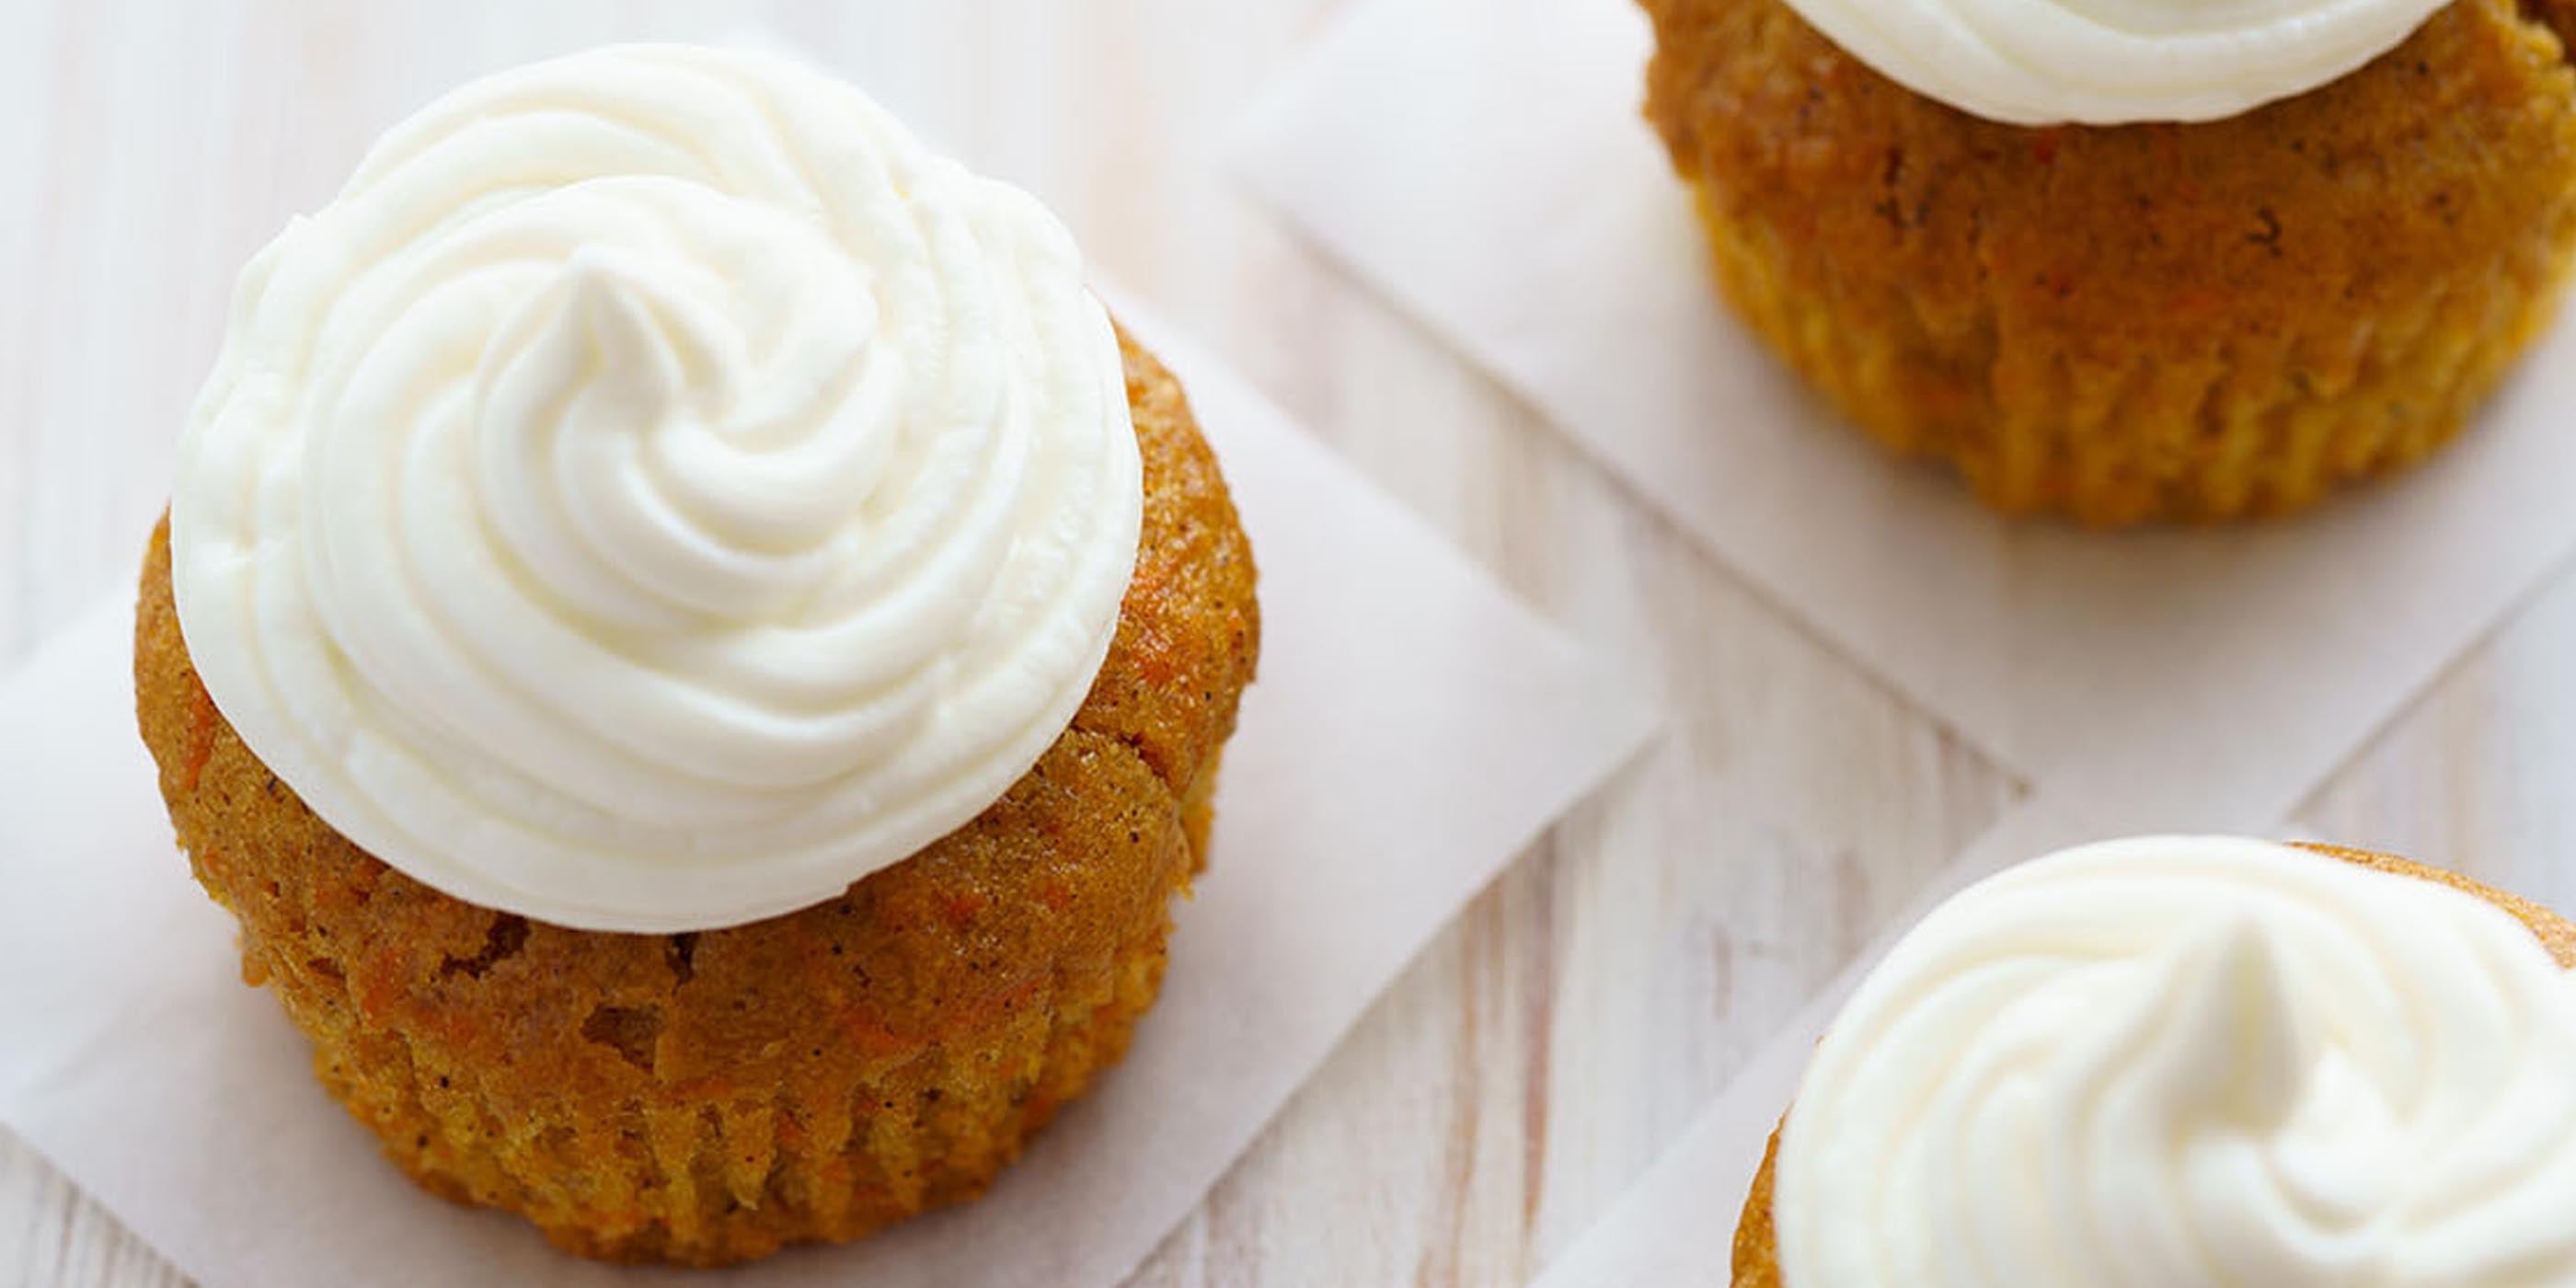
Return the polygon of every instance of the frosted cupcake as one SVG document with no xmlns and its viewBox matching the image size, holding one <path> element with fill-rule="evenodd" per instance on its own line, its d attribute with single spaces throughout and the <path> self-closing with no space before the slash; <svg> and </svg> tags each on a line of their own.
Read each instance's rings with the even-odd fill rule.
<svg viewBox="0 0 2576 1288">
<path fill-rule="evenodd" d="M 2085 846 L 2009 871 L 1954 898 L 1916 927 L 1862 985 L 1821 1044 L 1744 1209 L 1733 1249 L 1735 1288 L 2082 1288 L 2141 1283 L 2179 1288 L 2576 1284 L 2576 928 L 2556 914 L 2445 873 L 2383 856 L 2224 839 L 2161 838 Z"/>
<path fill-rule="evenodd" d="M 563 1246 L 593 1256 L 717 1265 L 810 1239 L 843 1239 L 981 1190 L 1036 1129 L 1120 1055 L 1159 987 L 1173 900 L 1204 861 L 1216 764 L 1258 652 L 1252 562 L 1223 481 L 1171 376 L 1112 329 L 1067 232 L 1030 197 L 931 154 L 857 90 L 778 58 L 684 47 L 622 47 L 509 71 L 453 92 L 384 136 L 331 205 L 294 223 L 245 271 L 225 347 L 189 426 L 170 513 L 144 567 L 136 668 L 141 724 L 198 880 L 240 919 L 245 976 L 268 985 L 313 1043 L 321 1081 L 427 1187 L 523 1214 Z"/>
<path fill-rule="evenodd" d="M 2576 5 L 2483 0 L 1643 0 L 1657 31 L 1647 111 L 1700 200 L 1723 293 L 1757 333 L 1852 421 L 1897 451 L 1948 461 L 1996 508 L 2063 513 L 2096 525 L 2278 514 L 2311 505 L 2345 483 L 2407 467 L 2458 433 L 2552 313 L 2576 242 L 2576 86 L 2560 38 L 2576 27 Z"/>
</svg>

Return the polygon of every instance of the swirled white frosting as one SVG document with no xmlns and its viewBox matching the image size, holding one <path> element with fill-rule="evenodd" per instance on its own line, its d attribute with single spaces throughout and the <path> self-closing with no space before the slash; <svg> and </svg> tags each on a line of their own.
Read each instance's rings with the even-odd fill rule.
<svg viewBox="0 0 2576 1288">
<path fill-rule="evenodd" d="M 1852 55 L 1915 92 L 1989 119 L 2023 125 L 2206 121 L 2228 117 L 2329 84 L 2394 48 L 2450 0 L 1787 0 L 1793 9 Z"/>
<path fill-rule="evenodd" d="M 2065 852 L 1996 877 L 1948 902 L 1911 933 L 1858 991 L 1820 1048 L 1785 1126 L 1776 1171 L 1777 1248 L 1786 1288 L 2556 1288 L 2576 1283 L 2576 984 L 2520 922 L 2487 902 L 2450 888 L 2260 841 L 2164 838 L 2108 843 Z"/>
<path fill-rule="evenodd" d="M 498 74 L 450 93 L 383 137 L 333 203 L 291 225 L 244 272 L 223 352 L 191 418 L 171 511 L 175 594 L 187 644 L 214 702 L 250 748 L 329 824 L 394 867 L 459 898 L 578 928 L 658 931 L 731 925 L 821 901 L 955 828 L 994 803 L 1064 731 L 1102 665 L 1137 554 L 1143 486 L 1118 345 L 1067 231 L 1030 197 L 932 154 L 858 90 L 776 56 L 685 47 L 608 48 Z"/>
</svg>

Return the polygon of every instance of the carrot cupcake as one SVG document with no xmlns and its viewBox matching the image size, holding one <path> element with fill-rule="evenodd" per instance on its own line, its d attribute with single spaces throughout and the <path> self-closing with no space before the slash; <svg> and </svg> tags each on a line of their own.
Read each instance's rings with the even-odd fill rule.
<svg viewBox="0 0 2576 1288">
<path fill-rule="evenodd" d="M 1159 987 L 1173 900 L 1204 861 L 1215 768 L 1258 651 L 1252 561 L 1224 483 L 1173 378 L 1112 328 L 1066 231 L 1030 197 L 935 156 L 857 90 L 775 57 L 686 47 L 618 47 L 506 72 L 455 91 L 384 136 L 333 203 L 291 226 L 245 270 L 224 350 L 191 419 L 170 511 L 144 566 L 136 667 L 140 722 L 197 879 L 240 920 L 245 977 L 270 986 L 313 1044 L 319 1077 L 407 1171 L 439 1194 L 518 1212 L 586 1256 L 718 1265 L 869 1229 L 980 1192 L 1043 1122 L 1119 1056 Z"/>
<path fill-rule="evenodd" d="M 2343 483 L 2407 467 L 2455 435 L 2551 316 L 2576 245 L 2576 80 L 2561 42 L 2576 26 L 2568 0 L 2280 0 L 2227 4 L 2158 0 L 1643 0 L 1657 31 L 1647 111 L 1699 199 L 1723 293 L 1759 336 L 1851 420 L 1896 451 L 1946 460 L 2000 510 L 2058 512 L 2098 525 L 2280 514 L 2314 504 Z"/>
<path fill-rule="evenodd" d="M 1908 935 L 1858 990 L 1820 1047 L 1742 1214 L 1733 1252 L 1735 1288 L 2096 1288 L 2117 1283 L 2189 1286 L 2480 1285 L 2576 1285 L 2576 925 L 2547 910 L 2439 871 L 2375 854 L 2215 838 L 2158 838 L 2085 846 L 2004 873 L 1950 900 Z"/>
</svg>

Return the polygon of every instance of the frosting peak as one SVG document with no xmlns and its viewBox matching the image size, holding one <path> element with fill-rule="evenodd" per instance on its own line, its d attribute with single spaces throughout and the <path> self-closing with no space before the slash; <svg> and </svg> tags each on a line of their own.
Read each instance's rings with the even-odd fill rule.
<svg viewBox="0 0 2576 1288">
<path fill-rule="evenodd" d="M 2256 1131 L 2280 1125 L 2295 1107 L 2303 1073 L 2314 1061 L 2314 1037 L 2290 1000 L 2282 948 L 2257 919 L 2225 916 L 2200 933 L 2187 933 L 2169 950 L 2170 958 L 2141 973 L 2144 979 L 2167 981 L 2165 989 L 2141 988 L 2126 1013 L 2104 1021 L 2101 1031 L 2116 1051 L 2150 1067 L 2149 1078 L 2160 1078 L 2169 1095 L 2160 1114 L 2163 1137 L 2185 1135 L 2201 1124 Z"/>
<path fill-rule="evenodd" d="M 2304 93 L 2347 75 L 2401 43 L 2449 0 L 1788 0 L 1792 8 L 1847 51 L 1907 88 L 1981 117 L 2022 125 L 2205 121 L 2238 115 L 2270 102 Z"/>
<path fill-rule="evenodd" d="M 1786 1288 L 2568 1288 L 2576 1277 L 2576 982 L 2510 914 L 2452 888 L 2259 841 L 2164 838 L 2083 847 L 2016 869 L 1965 892 L 1928 917 L 1865 982 L 1820 1048 L 1780 1138 L 1774 1220 Z"/>
<path fill-rule="evenodd" d="M 737 51 L 631 45 L 511 70 L 456 90 L 384 136 L 333 203 L 293 224 L 245 271 L 225 347 L 191 420 L 172 506 L 173 585 L 189 647 L 211 696 L 251 749 L 334 828 L 408 874 L 460 898 L 579 928 L 655 932 L 732 925 L 825 899 L 964 823 L 998 799 L 1064 730 L 1105 658 L 1137 552 L 1143 485 L 1118 344 L 1066 231 L 1031 198 L 931 154 L 860 92 L 787 60 Z"/>
</svg>

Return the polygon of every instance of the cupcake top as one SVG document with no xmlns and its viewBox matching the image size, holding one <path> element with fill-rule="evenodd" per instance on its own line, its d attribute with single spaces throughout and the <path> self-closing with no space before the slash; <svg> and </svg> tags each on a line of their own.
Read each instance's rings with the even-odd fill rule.
<svg viewBox="0 0 2576 1288">
<path fill-rule="evenodd" d="M 1104 660 L 1137 555 L 1143 486 L 1118 342 L 1067 231 L 1030 196 L 935 156 L 858 90 L 773 55 L 686 47 L 607 48 L 497 74 L 451 93 L 383 136 L 330 205 L 292 223 L 244 272 L 223 351 L 191 417 L 172 504 L 173 587 L 186 642 L 213 702 L 259 758 L 336 830 L 404 872 L 457 898 L 576 928 L 638 932 L 724 927 L 819 902 L 963 824 L 997 800 L 1065 730 Z"/>
<path fill-rule="evenodd" d="M 1916 928 L 1863 985 L 1821 1046 L 1780 1136 L 1774 1203 L 1778 1258 L 1786 1288 L 2286 1288 L 2576 1285 L 2576 984 L 2520 920 L 2488 902 L 2449 887 L 2262 841 L 2163 838 L 2085 846 L 2013 870 L 1955 897 Z"/>
<path fill-rule="evenodd" d="M 2021 125 L 2204 121 L 2228 117 L 2329 84 L 2394 48 L 2450 0 L 1787 0 L 1791 7 L 1852 55 L 1915 92 L 1991 120 Z"/>
</svg>

